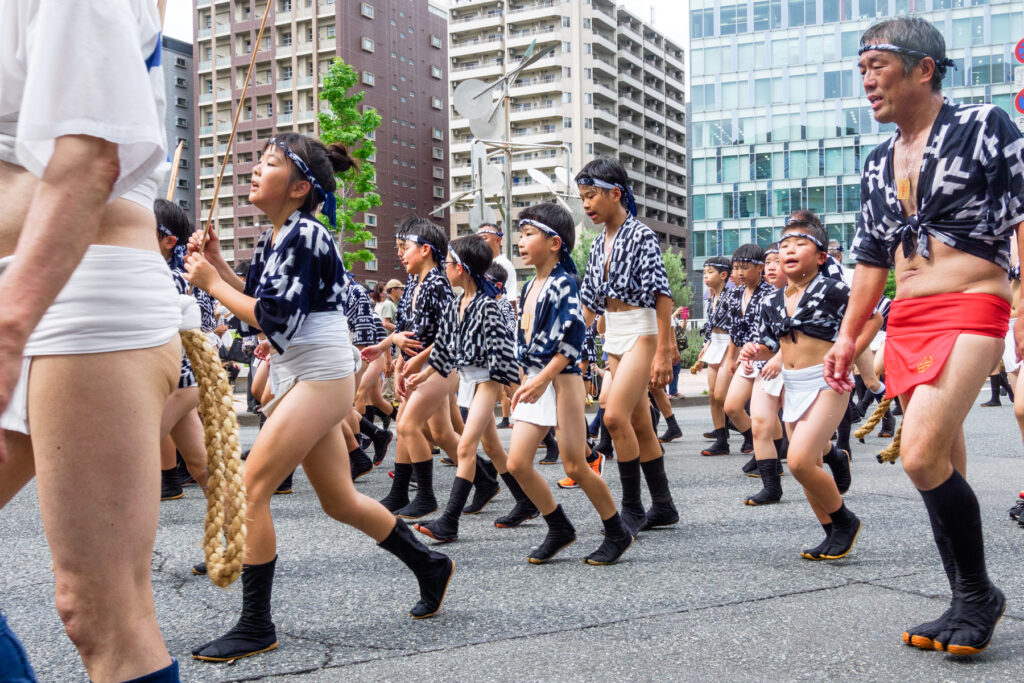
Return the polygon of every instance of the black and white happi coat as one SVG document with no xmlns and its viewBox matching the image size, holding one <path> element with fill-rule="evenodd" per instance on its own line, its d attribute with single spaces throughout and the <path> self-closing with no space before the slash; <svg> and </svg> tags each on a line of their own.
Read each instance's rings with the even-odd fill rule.
<svg viewBox="0 0 1024 683">
<path fill-rule="evenodd" d="M 727 318 L 727 313 L 730 299 L 739 288 L 726 286 L 719 295 L 717 300 L 713 298 L 708 301 L 709 310 L 706 316 L 705 322 L 701 329 L 701 333 L 705 342 L 710 341 L 712 331 L 716 328 L 721 329 L 728 333 L 730 324 Z"/>
<path fill-rule="evenodd" d="M 917 185 L 917 215 L 905 217 L 897 196 L 893 165 L 893 151 L 900 132 L 875 148 L 865 161 L 861 184 L 861 209 L 851 250 L 858 262 L 885 268 L 893 267 L 896 249 L 902 247 L 904 258 L 916 253 L 930 259 L 930 240 L 934 239 L 951 247 L 991 262 L 1005 269 L 1010 269 L 1010 236 L 1015 226 L 1024 220 L 1024 139 L 1006 113 L 997 106 L 985 104 L 953 104 L 946 100 L 934 123 L 925 148 Z"/>
<path fill-rule="evenodd" d="M 598 316 L 604 313 L 607 298 L 617 299 L 631 306 L 655 309 L 658 294 L 671 297 L 671 292 L 657 236 L 652 229 L 634 217 L 629 216 L 616 233 L 613 240 L 606 279 L 605 274 L 605 231 L 600 232 L 593 242 L 582 285 L 581 298 L 583 305 Z"/>
<path fill-rule="evenodd" d="M 745 343 L 758 340 L 762 305 L 777 289 L 766 281 L 761 280 L 748 301 L 746 311 L 742 307 L 742 301 L 746 287 L 735 287 L 734 292 L 727 301 L 724 313 L 728 326 L 722 328 L 728 330 L 732 343 L 737 347 L 742 347 Z"/>
<path fill-rule="evenodd" d="M 598 362 L 598 357 L 596 341 L 597 333 L 597 320 L 591 326 L 587 328 L 584 340 L 584 345 L 581 354 L 580 361 Z"/>
<path fill-rule="evenodd" d="M 579 289 L 576 279 L 560 265 L 556 265 L 545 282 L 538 285 L 535 279 L 530 281 L 521 292 L 519 316 L 520 320 L 526 321 L 525 302 L 532 287 L 541 286 L 532 315 L 532 334 L 528 343 L 521 324 L 518 329 L 517 350 L 519 365 L 525 370 L 541 370 L 558 354 L 566 356 L 569 361 L 561 374 L 580 374 L 579 361 L 584 343 L 586 329 L 580 299 Z"/>
<path fill-rule="evenodd" d="M 503 318 L 497 301 L 478 290 L 469 302 L 464 312 L 460 314 L 462 297 L 453 298 L 443 310 L 439 328 L 428 361 L 432 367 L 445 377 L 458 368 L 473 366 L 487 369 L 491 380 L 504 385 L 519 383 L 519 374 L 515 351 L 515 341 Z"/>
<path fill-rule="evenodd" d="M 418 276 L 410 275 L 407 279 L 406 288 L 398 304 L 395 321 L 395 332 L 412 332 L 412 338 L 421 342 L 424 349 L 434 343 L 439 327 L 443 311 L 454 296 L 450 284 L 440 268 L 436 267 L 427 272 L 420 284 Z"/>
<path fill-rule="evenodd" d="M 832 342 L 836 340 L 849 298 L 850 288 L 842 281 L 824 277 L 819 273 L 806 288 L 791 316 L 787 313 L 785 289 L 774 290 L 761 307 L 761 319 L 757 341 L 773 352 L 779 351 L 779 340 L 788 333 L 795 342 L 797 331 L 810 337 Z"/>
<path fill-rule="evenodd" d="M 507 297 L 503 297 L 497 301 L 503 319 L 514 337 L 518 322 L 516 314 L 515 306 Z"/>
<path fill-rule="evenodd" d="M 274 348 L 282 354 L 310 312 L 344 311 L 348 282 L 342 259 L 331 233 L 314 216 L 297 210 L 291 214 L 272 243 L 273 229 L 268 229 L 259 237 L 245 283 L 244 293 L 257 300 L 255 310 L 258 331 L 242 321 L 239 328 L 244 336 L 261 330 Z"/>
<path fill-rule="evenodd" d="M 883 295 L 880 299 L 873 312 L 882 315 L 882 324 L 880 330 L 884 332 L 887 328 L 887 322 L 892 300 Z"/>
<path fill-rule="evenodd" d="M 201 314 L 201 328 L 204 333 L 215 329 L 216 321 L 214 299 L 206 292 L 195 286 L 192 291 L 192 295 L 198 303 Z M 192 367 L 183 348 L 178 388 L 189 388 L 197 385 L 197 381 Z M 172 268 L 171 272 L 174 283 L 179 294 L 187 294 L 189 285 L 185 279 L 182 271 Z"/>
<path fill-rule="evenodd" d="M 345 305 L 345 312 L 351 336 L 352 344 L 358 347 L 366 347 L 377 343 L 385 337 L 383 327 L 373 310 L 373 305 L 366 290 L 354 280 L 350 273 L 346 273 L 348 284 Z"/>
</svg>

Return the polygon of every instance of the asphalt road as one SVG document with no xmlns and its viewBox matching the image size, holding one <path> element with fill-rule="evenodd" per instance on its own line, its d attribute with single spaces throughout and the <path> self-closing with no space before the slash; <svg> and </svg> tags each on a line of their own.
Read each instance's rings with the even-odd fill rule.
<svg viewBox="0 0 1024 683">
<path fill-rule="evenodd" d="M 1024 578 L 1021 549 L 1024 532 L 1005 515 L 1024 481 L 1024 452 L 1010 407 L 973 409 L 967 423 L 970 478 L 982 504 L 989 570 L 1010 602 L 990 650 L 968 661 L 906 647 L 899 638 L 904 628 L 936 617 L 946 607 L 948 591 L 920 498 L 898 466 L 878 465 L 872 456 L 885 443 L 876 437 L 854 447 L 853 486 L 846 500 L 865 524 L 852 555 L 834 563 L 811 563 L 800 558 L 799 549 L 819 542 L 821 531 L 791 476 L 784 477 L 782 504 L 752 509 L 741 502 L 761 485 L 739 472 L 746 456 L 699 457 L 709 419 L 706 407 L 680 408 L 676 413 L 686 436 L 667 446 L 667 470 L 683 520 L 674 528 L 643 534 L 616 567 L 589 567 L 580 559 L 599 544 L 600 521 L 579 489 L 555 493 L 577 526 L 581 539 L 547 566 L 529 566 L 524 557 L 545 533 L 541 520 L 511 531 L 493 528 L 493 519 L 511 508 L 511 497 L 504 491 L 480 516 L 463 518 L 459 542 L 444 547 L 458 565 L 441 615 L 418 623 L 406 615 L 416 598 L 415 580 L 405 568 L 363 535 L 324 516 L 302 472 L 296 474 L 295 494 L 273 500 L 280 555 L 273 604 L 280 643 L 279 650 L 224 666 L 195 662 L 188 657 L 192 646 L 219 636 L 234 623 L 241 600 L 238 584 L 225 591 L 189 573 L 189 566 L 199 560 L 204 500 L 193 486 L 183 500 L 163 503 L 153 566 L 158 617 L 171 654 L 181 661 L 183 681 L 277 680 L 562 680 L 793 680 L 856 676 L 863 679 L 1020 681 L 1024 649 Z M 34 488 L 30 486 L 1 512 L 0 596 L 13 629 L 21 636 L 41 681 L 85 681 L 85 672 L 56 615 L 48 550 L 41 528 Z M 367 495 L 382 497 L 390 483 L 385 466 L 357 484 Z M 443 504 L 455 470 L 436 467 L 436 489 Z M 605 472 L 618 499 L 618 475 L 614 465 Z M 559 467 L 541 467 L 552 483 L 562 475 Z M 256 429 L 244 428 L 243 441 L 252 442 Z"/>
</svg>

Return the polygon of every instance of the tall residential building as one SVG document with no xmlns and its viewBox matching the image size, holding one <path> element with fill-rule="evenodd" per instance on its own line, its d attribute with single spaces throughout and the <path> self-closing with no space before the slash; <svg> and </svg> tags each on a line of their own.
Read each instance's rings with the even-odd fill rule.
<svg viewBox="0 0 1024 683">
<path fill-rule="evenodd" d="M 195 147 L 192 133 L 194 129 L 194 106 L 195 100 L 192 44 L 164 36 L 162 40 L 163 54 L 162 59 L 165 73 L 166 119 L 167 142 L 169 154 L 173 156 L 179 142 L 184 142 L 174 191 L 173 200 L 190 214 L 194 214 L 196 207 Z M 165 198 L 170 180 L 170 174 L 158 191 L 158 197 Z"/>
<path fill-rule="evenodd" d="M 526 68 L 511 87 L 511 141 L 516 142 L 566 142 L 571 146 L 573 174 L 597 156 L 617 157 L 625 164 L 637 199 L 638 215 L 660 235 L 663 244 L 686 256 L 686 159 L 683 51 L 649 24 L 608 0 L 458 0 L 451 3 L 448 28 L 451 90 L 470 77 L 490 82 L 502 76 L 504 65 L 512 71 L 534 40 L 538 51 L 553 44 L 554 52 Z M 554 168 L 565 164 L 565 154 L 529 152 L 514 155 L 512 169 L 513 211 L 551 196 L 526 173 L 528 168 L 536 168 L 554 179 Z M 471 188 L 470 142 L 473 138 L 468 120 L 451 111 L 452 192 L 457 193 Z M 451 234 L 470 230 L 467 210 L 452 213 Z M 518 231 L 512 230 L 512 239 L 515 246 Z"/>
<path fill-rule="evenodd" d="M 731 254 L 741 243 L 756 242 L 764 247 L 776 239 L 787 215 L 796 208 L 808 207 L 822 216 L 830 235 L 849 249 L 859 208 L 861 164 L 873 148 L 892 134 L 894 126 L 876 123 L 865 99 L 857 66 L 859 39 L 865 29 L 882 18 L 915 13 L 932 22 L 942 33 L 956 68 L 949 70 L 942 85 L 945 96 L 955 102 L 992 102 L 1013 113 L 1013 46 L 1024 34 L 1024 4 L 1016 0 L 743 0 L 690 0 L 691 59 L 690 160 L 693 267 L 698 270 L 707 256 Z"/>
<path fill-rule="evenodd" d="M 396 226 L 411 214 L 425 214 L 446 201 L 448 193 L 445 163 L 448 153 L 446 11 L 430 0 L 273 0 L 262 43 L 255 45 L 267 0 L 195 0 L 197 113 L 196 145 L 199 151 L 199 221 L 205 221 L 212 203 L 217 169 L 227 142 L 254 46 L 257 50 L 253 81 L 249 86 L 216 209 L 222 250 L 235 262 L 250 258 L 258 235 L 270 225 L 247 200 L 252 169 L 268 139 L 278 132 L 294 131 L 313 136 L 320 132 L 316 112 L 329 110 L 327 103 L 319 101 L 319 84 L 334 58 L 340 57 L 360 74 L 360 87 L 366 93 L 364 104 L 380 113 L 383 122 L 375 133 L 377 182 L 383 205 L 361 216 L 374 236 L 365 244 L 376 256 L 374 262 L 354 266 L 355 277 L 371 284 L 401 275 L 392 237 Z"/>
</svg>

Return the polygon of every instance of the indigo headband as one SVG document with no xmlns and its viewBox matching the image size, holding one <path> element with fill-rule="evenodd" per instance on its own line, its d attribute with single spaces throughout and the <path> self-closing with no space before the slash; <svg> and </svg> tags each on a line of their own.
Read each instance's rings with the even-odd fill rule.
<svg viewBox="0 0 1024 683">
<path fill-rule="evenodd" d="M 632 216 L 637 216 L 637 211 L 635 198 L 631 189 L 620 184 L 606 181 L 588 176 L 577 176 L 576 181 L 577 185 L 592 186 L 601 189 L 611 190 L 612 189 L 619 189 L 626 201 L 627 209 Z"/>
<path fill-rule="evenodd" d="M 332 228 L 337 227 L 336 216 L 337 199 L 334 193 L 327 193 L 317 180 L 305 162 L 286 145 L 275 137 L 270 139 L 268 144 L 272 144 L 281 149 L 296 166 L 304 176 L 323 203 L 323 212 L 327 217 Z"/>
<path fill-rule="evenodd" d="M 495 299 L 499 292 L 495 282 L 485 275 L 480 275 L 473 272 L 462 260 L 454 249 L 449 244 L 448 252 L 451 256 L 454 263 L 462 267 L 471 276 L 479 290 L 487 296 Z"/>
<path fill-rule="evenodd" d="M 789 238 L 802 238 L 811 242 L 817 246 L 820 251 L 826 251 L 825 245 L 823 245 L 821 241 L 812 235 L 807 233 L 794 231 L 785 234 L 780 237 L 779 242 L 780 245 Z"/>
<path fill-rule="evenodd" d="M 954 61 L 948 57 L 938 58 L 923 52 L 887 43 L 871 44 L 861 46 L 858 51 L 858 56 L 868 51 L 878 51 L 891 52 L 908 56 L 920 59 L 931 58 L 938 65 L 942 67 L 955 67 Z"/>
<path fill-rule="evenodd" d="M 566 244 L 562 239 L 559 264 L 571 274 L 577 274 L 577 269 Z M 539 221 L 528 218 L 519 221 L 520 229 L 525 225 L 532 225 L 546 234 L 552 237 L 562 237 L 553 228 Z"/>
</svg>

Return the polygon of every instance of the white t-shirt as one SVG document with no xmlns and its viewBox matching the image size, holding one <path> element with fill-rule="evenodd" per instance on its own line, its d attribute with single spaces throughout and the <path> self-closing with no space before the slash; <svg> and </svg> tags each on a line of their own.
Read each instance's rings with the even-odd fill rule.
<svg viewBox="0 0 1024 683">
<path fill-rule="evenodd" d="M 100 138 L 119 145 L 120 172 L 110 198 L 124 197 L 151 208 L 158 187 L 150 177 L 167 156 L 164 126 L 165 95 L 162 67 L 147 67 L 147 62 L 159 48 L 160 20 L 155 0 L 1 0 L 0 5 L 0 160 L 16 164 L 41 177 L 52 155 L 56 137 L 77 134 Z"/>
<path fill-rule="evenodd" d="M 518 286 L 516 272 L 510 260 L 503 254 L 493 258 L 492 263 L 497 264 L 504 268 L 507 274 L 507 279 L 505 287 L 505 294 L 508 299 L 513 300 L 518 299 Z"/>
</svg>

